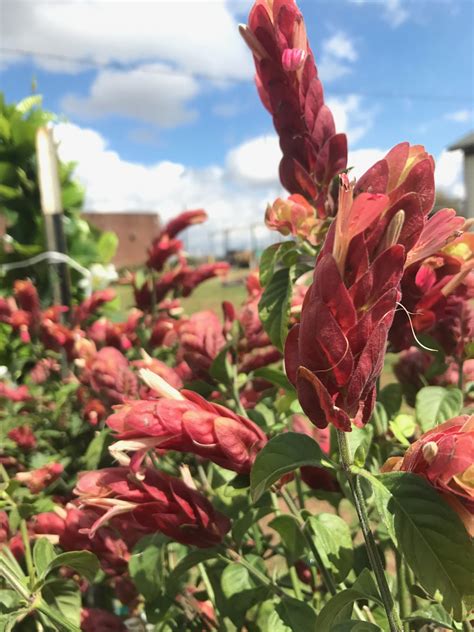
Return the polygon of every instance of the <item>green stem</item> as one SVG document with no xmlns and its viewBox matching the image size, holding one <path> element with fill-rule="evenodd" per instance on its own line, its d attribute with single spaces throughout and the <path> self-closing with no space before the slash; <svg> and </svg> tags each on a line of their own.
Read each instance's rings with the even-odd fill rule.
<svg viewBox="0 0 474 632">
<path fill-rule="evenodd" d="M 204 565 L 205 564 L 199 562 L 198 567 L 200 574 L 208 595 L 209 599 L 213 605 L 215 611 L 217 614 L 215 593 Z"/>
<path fill-rule="evenodd" d="M 295 566 L 290 561 L 290 557 L 287 553 L 285 556 L 292 586 L 297 599 L 302 600 L 303 598 L 299 579 L 296 570 Z M 281 516 L 281 513 L 276 495 L 272 491 L 271 495 L 272 503 L 276 514 Z M 315 584 L 317 579 L 315 576 L 314 578 Z"/>
<path fill-rule="evenodd" d="M 29 603 L 33 599 L 29 591 L 10 569 L 3 562 L 0 557 L 0 576 L 3 576 L 7 583 L 24 599 Z"/>
<path fill-rule="evenodd" d="M 292 585 L 295 595 L 296 599 L 303 601 L 303 595 L 301 590 L 300 581 L 297 574 L 295 566 L 288 564 L 289 572 Z"/>
<path fill-rule="evenodd" d="M 390 592 L 384 570 L 370 526 L 365 499 L 358 476 L 353 476 L 351 471 L 352 459 L 346 433 L 337 429 L 337 435 L 340 454 L 342 465 L 354 499 L 355 506 L 364 538 L 369 560 L 375 575 L 376 580 L 387 615 L 389 624 L 390 632 L 403 632 L 402 623 L 396 605 Z"/>
<path fill-rule="evenodd" d="M 402 557 L 398 551 L 396 551 L 397 582 L 398 588 L 398 599 L 400 606 L 400 614 L 403 620 L 411 613 L 411 596 L 408 589 L 407 580 L 407 567 Z M 404 632 L 410 632 L 409 628 L 409 624 L 405 622 L 403 625 Z"/>
<path fill-rule="evenodd" d="M 36 574 L 31 551 L 30 542 L 26 521 L 23 518 L 20 522 L 20 531 L 24 547 L 25 553 L 25 558 L 29 579 L 29 584 L 32 589 L 36 582 Z"/>
<path fill-rule="evenodd" d="M 285 488 L 281 488 L 280 492 L 290 511 L 297 519 L 300 525 L 301 531 L 307 545 L 310 549 L 327 590 L 331 595 L 335 595 L 337 592 L 336 584 L 330 572 L 325 566 L 312 537 L 312 534 L 308 532 L 308 527 L 305 521 L 302 520 L 300 513 L 291 496 Z"/>
<path fill-rule="evenodd" d="M 237 385 L 237 369 L 234 364 L 233 371 L 233 375 L 231 383 L 231 388 L 232 396 L 235 402 L 237 408 L 237 412 L 242 416 L 247 417 L 247 414 L 241 402 L 240 397 L 239 391 Z"/>
<path fill-rule="evenodd" d="M 249 572 L 251 574 L 263 584 L 269 587 L 276 594 L 281 597 L 287 597 L 286 593 L 277 585 L 270 579 L 254 567 L 241 556 L 231 549 L 227 549 L 227 553 L 230 558 L 235 562 L 245 567 Z M 229 562 L 228 558 L 224 556 L 221 556 L 224 561 Z"/>
</svg>

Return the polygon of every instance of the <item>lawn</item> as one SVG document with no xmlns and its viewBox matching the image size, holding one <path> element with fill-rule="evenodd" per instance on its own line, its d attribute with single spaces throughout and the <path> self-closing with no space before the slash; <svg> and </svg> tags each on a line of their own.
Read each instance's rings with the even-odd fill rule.
<svg viewBox="0 0 474 632">
<path fill-rule="evenodd" d="M 181 300 L 185 313 L 190 314 L 201 310 L 210 309 L 221 315 L 221 305 L 223 301 L 230 301 L 238 308 L 247 295 L 245 284 L 245 280 L 248 274 L 248 270 L 242 269 L 232 269 L 225 279 L 218 278 L 214 278 L 207 281 L 198 286 L 190 296 Z M 115 289 L 117 293 L 119 302 L 119 311 L 114 320 L 119 321 L 126 317 L 127 312 L 134 304 L 132 291 L 130 286 L 124 286 L 116 285 Z"/>
</svg>

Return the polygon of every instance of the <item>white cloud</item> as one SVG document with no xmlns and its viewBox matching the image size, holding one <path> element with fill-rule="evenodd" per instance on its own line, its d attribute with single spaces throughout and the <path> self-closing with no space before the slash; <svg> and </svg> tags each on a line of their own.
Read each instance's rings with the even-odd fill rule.
<svg viewBox="0 0 474 632">
<path fill-rule="evenodd" d="M 443 150 L 437 160 L 435 174 L 436 186 L 448 194 L 458 198 L 463 198 L 465 194 L 465 189 L 463 179 L 463 154 L 462 150 L 451 151 Z"/>
<path fill-rule="evenodd" d="M 346 60 L 352 62 L 356 61 L 358 56 L 354 46 L 353 41 L 349 38 L 347 34 L 341 31 L 338 31 L 330 38 L 323 43 L 323 51 L 327 54 L 339 59 Z"/>
<path fill-rule="evenodd" d="M 236 20 L 225 0 L 143 0 L 139 2 L 114 0 L 91 1 L 85 0 L 63 0 L 59 2 L 32 2 L 28 0 L 18 0 L 4 3 L 2 14 L 2 47 L 29 50 L 54 56 L 83 59 L 95 64 L 115 63 L 122 64 L 153 63 L 159 61 L 171 64 L 187 73 L 198 73 L 218 79 L 233 79 L 251 78 L 253 64 L 250 56 L 238 33 Z M 38 55 L 34 56 L 38 65 L 50 71 L 77 72 L 81 66 L 52 57 Z"/>
<path fill-rule="evenodd" d="M 351 64 L 357 60 L 358 55 L 353 41 L 348 34 L 342 31 L 338 31 L 329 38 L 323 41 L 321 57 L 317 62 L 319 75 L 322 81 L 329 82 L 337 79 L 351 72 L 352 70 Z"/>
<path fill-rule="evenodd" d="M 282 154 L 279 145 L 278 135 L 272 134 L 257 137 L 243 143 L 229 152 L 227 159 L 227 167 L 230 173 L 235 179 L 260 185 L 265 184 L 276 184 L 278 181 L 278 169 Z"/>
<path fill-rule="evenodd" d="M 197 169 L 178 163 L 163 161 L 150 166 L 123 160 L 118 153 L 109 149 L 105 140 L 98 132 L 69 123 L 61 123 L 55 127 L 55 136 L 59 143 L 58 153 L 61 159 L 67 161 L 74 160 L 77 164 L 75 175 L 86 188 L 86 209 L 96 211 L 156 211 L 165 220 L 187 208 L 203 207 L 209 212 L 210 220 L 204 228 L 201 247 L 207 247 L 205 233 L 219 228 L 243 226 L 247 232 L 250 222 L 263 221 L 266 205 L 283 193 L 278 177 L 277 165 L 278 157 L 273 156 L 275 172 L 271 174 L 268 165 L 255 163 L 255 171 L 251 173 L 240 162 L 247 153 L 247 142 L 230 153 L 224 166 L 213 165 Z M 271 139 L 268 146 L 257 138 L 254 147 L 269 159 L 275 146 Z"/>
<path fill-rule="evenodd" d="M 361 5 L 368 4 L 375 5 L 374 9 L 379 13 L 381 8 L 383 9 L 381 13 L 384 18 L 392 27 L 396 28 L 405 22 L 409 17 L 409 13 L 404 3 L 400 0 L 350 0 L 353 4 Z"/>
<path fill-rule="evenodd" d="M 162 64 L 148 64 L 129 71 L 104 70 L 99 72 L 90 87 L 89 96 L 83 97 L 70 94 L 63 98 L 61 105 L 66 112 L 80 118 L 94 118 L 116 114 L 156 124 L 162 127 L 171 127 L 191 121 L 198 116 L 196 112 L 188 108 L 187 103 L 198 94 L 198 83 L 193 77 L 181 73 L 174 74 L 169 66 Z"/>
<path fill-rule="evenodd" d="M 463 123 L 470 122 L 468 121 L 474 122 L 474 111 L 467 109 L 462 109 L 446 114 L 445 119 L 455 122 Z"/>
<path fill-rule="evenodd" d="M 356 144 L 367 132 L 371 128 L 376 111 L 363 105 L 361 97 L 355 94 L 351 94 L 344 98 L 336 97 L 328 98 L 326 103 L 331 110 L 335 120 L 336 128 L 338 132 L 344 132 L 348 135 L 349 146 Z"/>
</svg>

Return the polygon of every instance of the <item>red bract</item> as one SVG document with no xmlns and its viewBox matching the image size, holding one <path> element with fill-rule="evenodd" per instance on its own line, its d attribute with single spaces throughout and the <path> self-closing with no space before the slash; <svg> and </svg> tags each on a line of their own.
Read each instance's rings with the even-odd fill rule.
<svg viewBox="0 0 474 632">
<path fill-rule="evenodd" d="M 81 631 L 84 632 L 108 632 L 127 632 L 127 628 L 124 624 L 122 619 L 114 614 L 98 608 L 83 608 L 81 611 Z"/>
<path fill-rule="evenodd" d="M 97 399 L 91 399 L 85 406 L 83 413 L 83 418 L 92 426 L 96 426 L 106 417 L 107 413 L 107 409 L 101 401 Z"/>
<path fill-rule="evenodd" d="M 82 504 L 103 509 L 106 511 L 89 531 L 91 538 L 99 527 L 112 517 L 122 515 L 123 521 L 127 515 L 132 527 L 137 524 L 150 534 L 160 531 L 178 542 L 203 548 L 214 546 L 220 543 L 230 527 L 230 522 L 224 515 L 216 511 L 205 497 L 189 487 L 179 479 L 151 469 L 144 470 L 139 479 L 135 478 L 127 468 L 117 467 L 94 472 L 87 472 L 80 475 L 75 490 Z"/>
<path fill-rule="evenodd" d="M 279 136 L 283 156 L 280 166 L 280 176 L 282 183 L 290 193 L 303 195 L 317 210 L 319 218 L 324 218 L 333 213 L 333 205 L 328 200 L 328 191 L 332 178 L 347 167 L 347 142 L 345 134 L 336 134 L 333 117 L 328 107 L 324 104 L 323 89 L 318 76 L 312 52 L 308 44 L 303 18 L 293 0 L 257 0 L 250 13 L 247 27 L 241 27 L 241 33 L 253 53 L 256 69 L 256 79 L 258 91 L 264 105 L 272 115 L 275 128 Z"/>
<path fill-rule="evenodd" d="M 10 386 L 0 381 L 0 398 L 4 398 L 12 402 L 24 402 L 32 399 L 27 386 L 26 385 L 16 386 Z"/>
<path fill-rule="evenodd" d="M 42 467 L 28 472 L 20 472 L 16 474 L 15 478 L 29 488 L 32 493 L 37 494 L 55 481 L 62 475 L 64 468 L 60 463 L 49 463 Z"/>
<path fill-rule="evenodd" d="M 30 451 L 36 447 L 37 441 L 35 436 L 30 426 L 25 425 L 23 426 L 16 427 L 10 430 L 7 435 L 10 439 L 16 443 L 19 448 L 26 451 Z"/>
<path fill-rule="evenodd" d="M 169 221 L 161 232 L 161 235 L 166 234 L 173 239 L 176 235 L 192 225 L 199 224 L 207 220 L 208 216 L 205 210 L 201 209 L 185 211 Z"/>
<path fill-rule="evenodd" d="M 306 239 L 314 245 L 318 242 L 321 229 L 321 220 L 317 219 L 315 210 L 302 195 L 295 194 L 290 196 L 286 201 L 278 197 L 273 204 L 268 206 L 265 215 L 265 223 L 268 228 L 275 230 L 286 236 L 291 235 Z"/>
<path fill-rule="evenodd" d="M 148 369 L 153 373 L 161 377 L 174 388 L 179 389 L 183 388 L 183 382 L 177 372 L 163 362 L 155 358 L 150 357 L 143 349 L 142 352 L 143 360 L 132 361 L 132 366 L 138 369 Z M 142 399 L 146 399 L 145 398 L 142 394 Z"/>
<path fill-rule="evenodd" d="M 474 487 L 473 483 L 474 441 L 474 416 L 462 415 L 437 426 L 420 437 L 416 442 L 412 444 L 403 457 L 392 457 L 385 464 L 381 471 L 406 471 L 421 475 L 437 490 L 459 515 L 471 536 L 474 536 Z"/>
<path fill-rule="evenodd" d="M 206 378 L 213 361 L 224 346 L 226 342 L 222 329 L 222 325 L 217 315 L 209 310 L 197 312 L 181 325 L 179 331 L 179 357 L 184 359 L 190 367 L 197 378 Z"/>
<path fill-rule="evenodd" d="M 217 262 L 213 263 L 202 264 L 194 268 L 189 267 L 183 268 L 182 276 L 180 280 L 182 295 L 185 297 L 189 296 L 195 288 L 203 282 L 212 278 L 225 276 L 230 269 L 230 264 L 226 262 Z"/>
<path fill-rule="evenodd" d="M 58 361 L 52 358 L 41 358 L 29 372 L 29 379 L 35 384 L 42 384 L 47 381 L 50 377 L 52 373 L 58 373 L 60 370 L 60 365 Z"/>
<path fill-rule="evenodd" d="M 21 309 L 32 314 L 37 315 L 40 310 L 40 302 L 38 293 L 32 282 L 28 280 L 16 280 L 14 286 L 14 296 L 20 308 Z"/>
<path fill-rule="evenodd" d="M 183 248 L 183 242 L 177 239 L 171 239 L 166 233 L 164 235 L 153 241 L 148 251 L 148 258 L 146 264 L 148 267 L 161 272 L 165 263 L 171 256 L 179 254 Z"/>
<path fill-rule="evenodd" d="M 69 508 L 63 523 L 63 528 L 59 535 L 59 544 L 64 551 L 83 550 L 91 551 L 99 558 L 102 569 L 109 575 L 121 574 L 126 571 L 130 554 L 129 550 L 145 532 L 137 526 L 129 525 L 128 531 L 124 532 L 128 538 L 121 537 L 117 530 L 121 523 L 112 520 L 110 526 L 104 526 L 96 533 L 94 538 L 89 538 L 88 533 L 95 523 L 101 519 L 102 512 L 89 507 L 85 509 Z"/>
<path fill-rule="evenodd" d="M 123 403 L 127 399 L 136 395 L 138 390 L 137 378 L 134 373 L 130 370 L 127 359 L 116 349 L 112 347 L 105 347 L 87 361 L 86 369 L 81 377 L 82 381 L 90 384 L 94 391 L 99 395 L 105 398 L 111 404 Z"/>
<path fill-rule="evenodd" d="M 85 322 L 93 315 L 94 315 L 99 308 L 106 303 L 112 301 L 116 298 L 116 292 L 112 289 L 107 289 L 101 290 L 95 292 L 74 309 L 73 314 L 73 323 L 79 325 Z"/>
<path fill-rule="evenodd" d="M 405 349 L 410 346 L 413 340 L 412 326 L 416 333 L 427 333 L 441 344 L 446 353 L 451 354 L 462 355 L 465 345 L 470 342 L 474 333 L 474 311 L 470 301 L 474 296 L 474 239 L 467 233 L 433 256 L 429 256 L 409 266 L 404 275 L 401 286 L 404 305 L 412 316 L 410 322 L 402 312 L 396 315 L 393 328 L 390 333 L 390 342 L 395 350 Z"/>
<path fill-rule="evenodd" d="M 152 374 L 144 372 L 144 376 L 151 388 L 160 389 L 163 396 L 159 400 L 133 401 L 121 407 L 117 407 L 117 412 L 109 417 L 105 423 L 118 434 L 119 441 L 110 448 L 112 454 L 122 463 L 128 463 L 129 459 L 123 453 L 136 452 L 132 464 L 134 468 L 138 467 L 147 450 L 157 448 L 189 452 L 210 460 L 228 469 L 242 473 L 248 473 L 257 454 L 267 440 L 263 431 L 250 420 L 236 414 L 222 406 L 207 401 L 196 393 L 186 390 L 179 392 Z"/>
<path fill-rule="evenodd" d="M 400 233 L 391 222 L 387 228 L 386 243 L 369 250 L 367 245 L 369 240 L 363 233 L 375 220 L 379 220 L 387 204 L 387 197 L 383 195 L 361 194 L 353 201 L 353 187 L 344 176 L 339 195 L 339 212 L 324 245 L 316 265 L 313 283 L 306 294 L 301 313 L 301 324 L 294 326 L 288 336 L 285 348 L 285 363 L 288 376 L 297 389 L 300 402 L 305 412 L 314 424 L 322 428 L 332 423 L 341 430 L 351 431 L 351 420 L 358 424 L 367 423 L 375 402 L 375 382 L 382 369 L 387 335 L 399 295 L 398 287 L 404 265 L 404 247 L 396 243 Z M 397 215 L 395 222 L 404 218 Z"/>
</svg>

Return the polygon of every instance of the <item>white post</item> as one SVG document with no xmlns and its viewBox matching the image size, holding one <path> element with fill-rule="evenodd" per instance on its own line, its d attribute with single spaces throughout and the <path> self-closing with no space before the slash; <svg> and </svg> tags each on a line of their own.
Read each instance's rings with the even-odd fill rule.
<svg viewBox="0 0 474 632">
<path fill-rule="evenodd" d="M 59 252 L 67 255 L 67 246 L 63 226 L 63 212 L 61 200 L 61 192 L 57 156 L 51 129 L 44 127 L 37 129 L 36 143 L 39 189 L 40 187 L 41 205 L 44 216 L 47 246 L 48 250 Z M 52 272 L 53 294 L 56 302 L 70 307 L 71 301 L 71 289 L 69 271 L 66 263 L 50 264 L 50 268 Z"/>
</svg>

